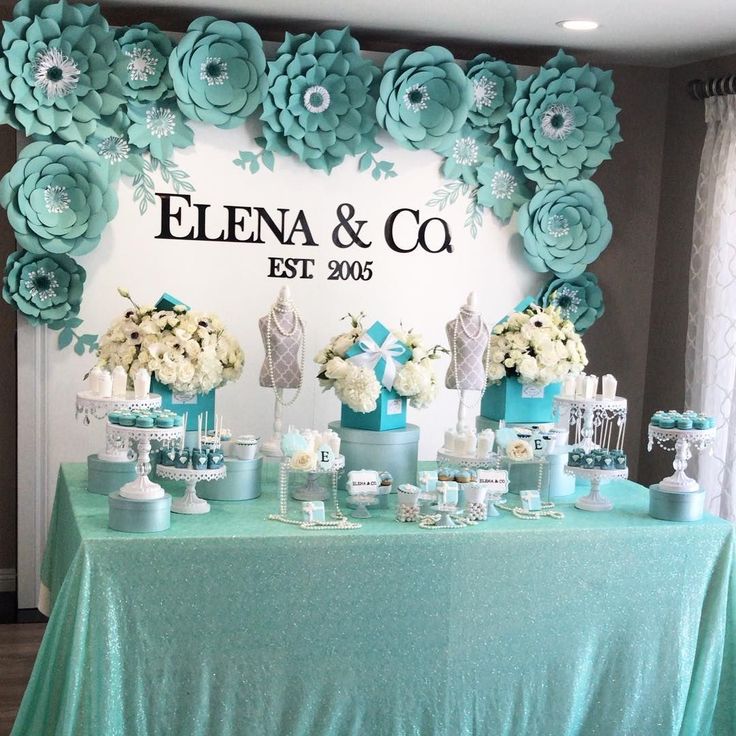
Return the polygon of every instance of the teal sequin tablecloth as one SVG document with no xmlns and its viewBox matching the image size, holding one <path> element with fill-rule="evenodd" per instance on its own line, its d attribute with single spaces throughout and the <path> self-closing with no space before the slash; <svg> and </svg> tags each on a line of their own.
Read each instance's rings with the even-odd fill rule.
<svg viewBox="0 0 736 736">
<path fill-rule="evenodd" d="M 86 466 L 74 464 L 61 467 L 42 577 L 53 607 L 41 649 L 13 731 L 14 736 L 444 736 L 731 736 L 736 733 L 736 598 L 733 526 L 712 516 L 696 524 L 667 523 L 647 517 L 647 490 L 627 481 L 606 488 L 617 507 L 610 513 L 585 513 L 563 503 L 564 520 L 521 521 L 508 513 L 469 529 L 428 531 L 394 521 L 386 511 L 354 531 L 305 531 L 265 519 L 278 506 L 273 485 L 257 500 L 240 503 L 213 502 L 208 516 L 173 516 L 170 531 L 147 535 L 122 534 L 107 529 L 107 498 L 84 491 Z"/>
</svg>

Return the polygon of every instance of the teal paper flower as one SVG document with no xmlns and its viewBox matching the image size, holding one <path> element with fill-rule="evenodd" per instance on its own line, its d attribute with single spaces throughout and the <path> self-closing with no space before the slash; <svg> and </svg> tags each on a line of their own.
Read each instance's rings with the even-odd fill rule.
<svg viewBox="0 0 736 736">
<path fill-rule="evenodd" d="M 131 146 L 126 136 L 113 134 L 106 136 L 93 136 L 87 144 L 108 164 L 111 180 L 116 180 L 122 175 L 134 178 L 144 170 L 144 163 L 141 151 L 134 146 Z"/>
<path fill-rule="evenodd" d="M 340 30 L 332 29 L 311 36 L 287 34 L 275 60 L 269 63 L 268 92 L 263 104 L 262 120 L 267 149 L 282 154 L 293 154 L 312 168 L 329 172 L 347 157 L 363 153 L 372 148 L 376 131 L 375 102 L 371 92 L 379 73 L 377 66 L 361 55 L 359 43 L 351 36 L 348 27 Z"/>
<path fill-rule="evenodd" d="M 232 128 L 241 124 L 262 102 L 266 86 L 266 60 L 261 39 L 253 27 L 243 22 L 236 23 L 207 16 L 194 20 L 169 58 L 169 68 L 179 106 L 186 117 L 225 128 Z"/>
<path fill-rule="evenodd" d="M 80 307 L 86 274 L 85 270 L 66 254 L 35 254 L 20 250 L 9 255 L 5 266 L 2 295 L 4 300 L 24 315 L 34 325 L 44 323 L 55 329 L 66 319 L 77 315 Z"/>
<path fill-rule="evenodd" d="M 0 40 L 0 95 L 4 102 L 0 107 L 1 121 L 23 131 L 27 136 L 50 137 L 64 141 L 85 142 L 95 131 L 101 117 L 112 114 L 123 103 L 122 85 L 115 72 L 117 51 L 113 33 L 95 5 L 70 4 L 65 0 L 50 4 L 22 0 L 15 8 L 13 21 L 4 22 L 4 31 Z"/>
<path fill-rule="evenodd" d="M 128 99 L 138 102 L 155 102 L 173 96 L 173 83 L 168 68 L 168 61 L 174 46 L 169 36 L 152 23 L 145 22 L 135 25 L 117 29 L 115 35 L 118 46 L 121 70 L 120 75 L 123 85 L 123 92 Z"/>
<path fill-rule="evenodd" d="M 563 318 L 572 322 L 578 334 L 584 334 L 595 321 L 604 314 L 605 308 L 602 291 L 599 286 L 597 277 L 588 271 L 575 278 L 569 279 L 552 279 L 541 291 L 538 297 L 539 304 L 544 307 L 551 306 L 558 307 Z"/>
<path fill-rule="evenodd" d="M 128 109 L 131 125 L 128 131 L 128 137 L 131 144 L 141 149 L 150 151 L 151 155 L 160 160 L 168 160 L 173 154 L 174 148 L 184 148 L 193 144 L 193 132 L 186 122 L 173 100 L 168 102 L 154 103 L 146 105 L 129 104 Z"/>
<path fill-rule="evenodd" d="M 558 181 L 565 182 L 578 178 L 589 178 L 603 161 L 609 159 L 614 145 L 622 140 L 617 115 L 619 111 L 612 99 L 614 88 L 610 73 L 589 65 L 578 67 L 574 58 L 561 51 L 536 74 L 518 83 L 512 109 L 501 129 L 496 145 L 506 158 L 517 163 L 527 177 L 542 186 Z"/>
<path fill-rule="evenodd" d="M 385 60 L 376 111 L 379 124 L 402 146 L 412 149 L 428 149 L 440 151 L 452 142 L 468 118 L 468 113 L 473 102 L 473 86 L 454 59 L 450 51 L 440 46 L 431 46 L 423 51 L 413 52 L 402 50 L 393 53 Z"/>
<path fill-rule="evenodd" d="M 570 279 L 582 274 L 588 264 L 592 263 L 609 244 L 612 234 L 612 226 L 608 218 L 602 192 L 594 183 L 588 180 L 578 180 L 565 183 L 560 183 L 538 191 L 520 211 L 518 221 L 519 231 L 523 238 L 525 254 L 533 269 L 539 272 L 551 271 L 561 278 Z"/>
<path fill-rule="evenodd" d="M 474 186 L 478 183 L 477 172 L 482 164 L 493 159 L 495 152 L 490 139 L 486 133 L 469 125 L 465 125 L 454 139 L 442 152 L 446 157 L 442 169 L 443 177 L 461 180 Z"/>
<path fill-rule="evenodd" d="M 473 102 L 467 117 L 474 126 L 492 134 L 496 133 L 510 112 L 515 91 L 517 71 L 515 66 L 486 54 L 480 54 L 468 63 L 466 74 L 473 86 Z"/>
<path fill-rule="evenodd" d="M 532 190 L 522 171 L 498 153 L 494 158 L 484 163 L 477 172 L 479 186 L 476 196 L 477 203 L 492 211 L 502 224 L 507 224 L 515 211 L 532 198 Z"/>
<path fill-rule="evenodd" d="M 110 185 L 110 173 L 107 165 L 91 147 L 71 143 L 63 144 L 36 142 L 24 147 L 13 167 L 0 181 L 0 203 L 7 211 L 8 219 L 20 246 L 31 253 L 65 253 L 83 255 L 96 248 L 106 224 L 116 215 L 118 204 L 117 195 Z"/>
</svg>

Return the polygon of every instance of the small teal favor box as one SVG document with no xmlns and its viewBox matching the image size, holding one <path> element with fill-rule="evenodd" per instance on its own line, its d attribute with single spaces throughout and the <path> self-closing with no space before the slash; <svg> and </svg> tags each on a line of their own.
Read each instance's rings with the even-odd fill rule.
<svg viewBox="0 0 736 736">
<path fill-rule="evenodd" d="M 374 411 L 365 413 L 355 412 L 346 405 L 342 403 L 341 424 L 345 427 L 375 431 L 382 431 L 400 429 L 405 429 L 407 420 L 407 399 L 398 395 L 395 391 L 382 388 Z"/>
<path fill-rule="evenodd" d="M 183 394 L 173 392 L 169 387 L 162 384 L 152 376 L 151 387 L 151 392 L 160 395 L 162 399 L 162 409 L 174 411 L 180 414 L 188 411 L 187 431 L 197 430 L 197 415 L 208 412 L 210 422 L 214 422 L 215 404 L 215 389 L 206 394 Z"/>
<path fill-rule="evenodd" d="M 560 393 L 561 383 L 553 383 L 543 387 L 530 386 L 521 384 L 515 377 L 506 377 L 500 383 L 488 385 L 483 396 L 481 407 L 481 415 L 489 419 L 506 421 L 508 423 L 533 423 L 540 424 L 553 422 L 554 397 Z"/>
</svg>

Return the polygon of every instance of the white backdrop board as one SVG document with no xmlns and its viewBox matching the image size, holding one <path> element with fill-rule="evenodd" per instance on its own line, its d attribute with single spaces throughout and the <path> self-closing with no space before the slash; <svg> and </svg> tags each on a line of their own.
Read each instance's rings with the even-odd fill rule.
<svg viewBox="0 0 736 736">
<path fill-rule="evenodd" d="M 273 392 L 258 386 L 258 374 L 265 355 L 256 323 L 286 284 L 306 323 L 307 356 L 304 386 L 298 401 L 284 412 L 285 423 L 318 428 L 339 417 L 340 406 L 333 393 L 322 394 L 312 358 L 346 323 L 339 320 L 348 313 L 367 312 L 366 328 L 376 319 L 390 326 L 412 327 L 425 336 L 427 344 L 447 344 L 444 326 L 455 315 L 471 289 L 477 291 L 480 309 L 491 325 L 528 294 L 535 294 L 544 278 L 532 272 L 522 255 L 514 219 L 504 228 L 486 211 L 476 239 L 464 226 L 468 201 L 462 196 L 442 210 L 425 205 L 436 190 L 450 183 L 440 174 L 441 158 L 434 153 L 405 151 L 382 133 L 378 139 L 385 149 L 375 157 L 392 161 L 398 177 L 377 181 L 350 159 L 327 176 L 295 160 L 277 156 L 274 172 L 263 167 L 254 175 L 233 164 L 240 150 L 256 151 L 255 131 L 240 129 L 226 131 L 194 123 L 195 146 L 174 152 L 175 164 L 188 173 L 195 190 L 189 203 L 177 196 L 170 199 L 169 231 L 179 237 L 199 228 L 198 213 L 204 212 L 204 236 L 214 239 L 229 229 L 228 218 L 243 222 L 230 228 L 240 241 L 258 233 L 258 206 L 280 225 L 282 209 L 288 233 L 301 214 L 316 245 L 305 245 L 304 227 L 293 235 L 293 244 L 283 243 L 262 221 L 260 242 L 232 242 L 162 238 L 163 199 L 160 195 L 142 216 L 127 178 L 118 187 L 119 210 L 94 252 L 80 260 L 88 274 L 81 314 L 84 332 L 101 333 L 128 305 L 117 293 L 117 286 L 126 286 L 139 304 L 154 303 L 165 291 L 197 309 L 216 312 L 244 346 L 247 361 L 241 380 L 218 391 L 217 408 L 233 432 L 269 436 L 273 410 Z M 19 484 L 45 487 L 48 495 L 31 509 L 22 491 L 19 495 L 21 546 L 34 544 L 37 552 L 44 537 L 59 462 L 80 461 L 103 445 L 103 427 L 75 422 L 73 401 L 94 358 L 56 349 L 57 332 L 45 331 L 46 345 L 39 348 L 38 332 L 25 327 L 20 330 L 20 354 L 21 442 L 43 445 L 33 458 L 21 458 Z M 421 427 L 420 458 L 433 458 L 445 429 L 456 422 L 457 394 L 443 388 L 437 401 L 426 411 L 409 410 L 409 421 Z M 416 242 L 419 225 L 430 218 L 442 218 L 451 236 L 452 251 L 431 252 L 419 246 L 408 252 L 397 252 L 386 243 L 386 221 L 398 210 L 392 231 L 398 248 L 409 250 Z M 370 246 L 337 247 L 333 241 L 340 206 L 348 203 L 354 210 L 350 222 L 365 221 L 358 237 Z M 331 261 L 371 262 L 372 277 L 368 280 L 330 280 Z M 429 249 L 439 250 L 444 240 L 444 224 L 437 219 L 426 228 Z M 288 270 L 281 258 L 310 259 L 294 263 L 296 278 L 276 278 L 274 274 Z M 174 190 L 155 173 L 156 190 L 161 196 Z M 445 358 L 437 363 L 442 387 L 449 360 Z M 27 605 L 33 584 L 18 588 Z M 24 398 L 45 405 L 23 411 Z M 339 232 L 343 244 L 351 239 L 344 227 Z M 37 387 L 41 377 L 47 395 Z M 31 523 L 34 540 L 27 539 Z"/>
</svg>

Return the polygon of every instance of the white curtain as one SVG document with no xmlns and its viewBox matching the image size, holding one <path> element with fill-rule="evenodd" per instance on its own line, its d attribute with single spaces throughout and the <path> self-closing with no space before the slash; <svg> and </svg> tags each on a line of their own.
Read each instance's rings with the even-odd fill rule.
<svg viewBox="0 0 736 736">
<path fill-rule="evenodd" d="M 686 407 L 715 416 L 717 424 L 717 435 L 712 454 L 701 453 L 697 465 L 699 482 L 707 493 L 707 508 L 715 514 L 736 522 L 736 329 L 736 95 L 705 99 L 707 131 L 701 159 L 696 198 L 691 262 L 686 367 Z"/>
</svg>

